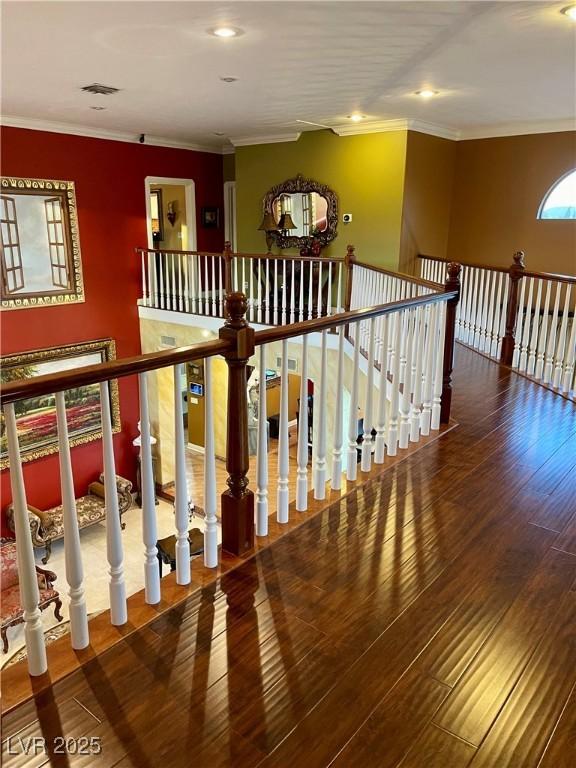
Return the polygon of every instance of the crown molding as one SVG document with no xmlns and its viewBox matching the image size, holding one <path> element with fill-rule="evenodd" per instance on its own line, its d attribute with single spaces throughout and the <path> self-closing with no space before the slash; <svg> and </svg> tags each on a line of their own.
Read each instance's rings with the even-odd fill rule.
<svg viewBox="0 0 576 768">
<path fill-rule="evenodd" d="M 230 137 L 229 140 L 234 147 L 239 147 L 263 144 L 275 143 L 294 142 L 298 141 L 301 135 L 301 132 L 292 132 L 294 133 L 264 135 L 260 136 L 246 137 Z"/>
<path fill-rule="evenodd" d="M 3 126 L 65 134 L 130 143 L 139 143 L 139 134 L 101 129 L 88 126 L 31 118 L 6 115 L 2 115 L 0 122 Z M 145 145 L 190 150 L 218 154 L 228 153 L 228 147 L 222 148 L 181 141 L 163 137 L 146 134 Z"/>
<path fill-rule="evenodd" d="M 402 119 L 393 119 L 368 123 L 353 123 L 344 125 L 340 125 L 333 128 L 334 132 L 341 136 L 346 136 L 396 131 L 414 131 L 424 133 L 442 138 L 453 140 L 458 140 L 460 137 L 460 132 L 456 129 L 418 120 L 400 118 Z"/>
<path fill-rule="evenodd" d="M 563 119 L 565 120 L 547 121 L 531 121 L 489 125 L 484 127 L 466 129 L 460 130 L 460 140 L 466 140 L 505 137 L 524 135 L 563 132 L 570 132 L 576 130 L 576 119 Z"/>
</svg>

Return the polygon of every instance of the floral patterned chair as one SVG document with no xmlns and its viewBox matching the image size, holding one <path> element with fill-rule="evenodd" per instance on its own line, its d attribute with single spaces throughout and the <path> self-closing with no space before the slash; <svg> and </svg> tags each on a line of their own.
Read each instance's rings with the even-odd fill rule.
<svg viewBox="0 0 576 768">
<path fill-rule="evenodd" d="M 20 601 L 19 577 L 16 559 L 16 542 L 3 540 L 0 549 L 1 588 L 0 597 L 1 627 L 0 632 L 3 644 L 3 653 L 7 652 L 9 647 L 7 635 L 7 629 L 24 621 L 24 610 Z M 53 588 L 53 583 L 57 578 L 55 573 L 36 566 L 36 571 L 40 596 L 39 607 L 41 611 L 54 603 L 54 615 L 58 621 L 62 621 L 62 616 L 60 612 L 62 605 L 58 591 Z"/>
<path fill-rule="evenodd" d="M 45 548 L 45 554 L 41 561 L 46 565 L 51 555 L 52 542 L 64 538 L 63 507 L 58 506 L 48 510 L 39 510 L 28 503 L 28 514 L 32 543 L 35 548 Z M 76 508 L 79 530 L 104 521 L 106 514 L 105 496 L 103 483 L 105 478 L 102 473 L 98 482 L 94 482 L 89 485 L 88 494 L 76 500 Z M 122 529 L 126 528 L 125 523 L 122 519 L 122 515 L 129 509 L 132 503 L 132 482 L 117 475 L 116 480 L 116 487 L 118 495 L 118 503 Z M 7 508 L 7 522 L 10 530 L 15 533 L 14 507 L 11 503 Z"/>
</svg>

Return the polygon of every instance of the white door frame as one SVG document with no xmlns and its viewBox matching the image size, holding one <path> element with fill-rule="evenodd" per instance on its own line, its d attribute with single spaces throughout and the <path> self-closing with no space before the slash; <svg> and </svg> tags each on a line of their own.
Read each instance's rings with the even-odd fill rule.
<svg viewBox="0 0 576 768">
<path fill-rule="evenodd" d="M 231 243 L 232 249 L 235 253 L 237 249 L 236 212 L 236 181 L 226 181 L 224 184 L 224 217 L 225 239 Z"/>
<path fill-rule="evenodd" d="M 150 194 L 151 187 L 158 185 L 181 185 L 185 187 L 185 209 L 186 224 L 188 232 L 188 250 L 197 251 L 196 203 L 195 196 L 195 182 L 191 179 L 153 176 L 147 176 L 145 179 L 145 195 L 148 249 L 153 249 L 154 247 L 151 230 L 151 217 Z"/>
</svg>

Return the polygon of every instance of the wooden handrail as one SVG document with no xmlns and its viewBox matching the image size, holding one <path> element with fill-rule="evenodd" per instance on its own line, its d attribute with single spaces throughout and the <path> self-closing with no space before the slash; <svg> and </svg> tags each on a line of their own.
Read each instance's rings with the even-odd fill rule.
<svg viewBox="0 0 576 768">
<path fill-rule="evenodd" d="M 509 271 L 507 267 L 503 267 L 485 264 L 471 263 L 460 262 L 463 267 L 468 267 L 506 273 Z M 416 258 L 449 264 L 452 260 L 446 258 L 429 256 L 424 254 L 418 254 Z"/>
<path fill-rule="evenodd" d="M 543 279 L 559 282 L 567 284 L 576 285 L 576 277 L 571 276 L 552 273 L 547 273 L 541 272 L 524 270 L 523 277 L 527 277 Z"/>
<path fill-rule="evenodd" d="M 0 399 L 4 405 L 21 399 L 35 396 L 46 395 L 72 388 L 100 382 L 170 366 L 192 360 L 202 359 L 216 355 L 223 355 L 232 349 L 234 342 L 226 339 L 213 340 L 171 350 L 166 350 L 107 362 L 84 367 L 74 370 L 42 375 L 36 377 L 0 384 Z"/>
<path fill-rule="evenodd" d="M 459 292 L 455 290 L 443 290 L 436 293 L 397 301 L 365 308 L 353 310 L 291 324 L 260 330 L 255 333 L 255 342 L 256 346 L 273 342 L 314 332 L 319 332 L 340 326 L 356 322 L 360 320 L 369 320 L 384 315 L 393 313 L 399 310 L 456 298 Z"/>
<path fill-rule="evenodd" d="M 576 276 L 565 275 L 563 274 L 524 270 L 523 276 L 551 280 L 568 284 L 576 284 Z M 509 268 L 501 267 L 492 265 L 460 262 L 463 267 L 470 267 L 505 273 L 509 273 Z M 418 254 L 417 258 L 448 264 L 450 260 L 445 258 L 430 256 L 423 254 Z"/>
<path fill-rule="evenodd" d="M 443 287 L 444 283 L 437 283 L 420 278 L 404 273 L 392 271 L 381 267 L 359 261 L 354 261 L 355 264 L 362 267 L 376 272 L 394 277 L 398 279 L 402 279 L 409 282 L 436 290 Z M 447 264 L 451 262 L 446 261 Z"/>
<path fill-rule="evenodd" d="M 173 254 L 194 255 L 216 257 L 223 258 L 224 256 L 223 252 L 213 252 L 201 251 L 183 250 L 157 249 L 151 248 L 135 247 L 135 253 L 168 254 Z"/>
</svg>

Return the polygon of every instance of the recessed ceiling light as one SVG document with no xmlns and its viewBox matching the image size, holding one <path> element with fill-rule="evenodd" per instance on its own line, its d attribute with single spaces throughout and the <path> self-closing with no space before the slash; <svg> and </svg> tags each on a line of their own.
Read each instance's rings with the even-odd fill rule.
<svg viewBox="0 0 576 768">
<path fill-rule="evenodd" d="M 239 36 L 243 34 L 243 30 L 233 27 L 222 26 L 214 28 L 208 30 L 208 33 L 214 36 L 221 38 L 231 38 Z"/>
<path fill-rule="evenodd" d="M 223 82 L 230 83 L 235 82 L 239 79 L 237 77 L 229 76 L 226 76 L 218 78 Z"/>
<path fill-rule="evenodd" d="M 224 132 L 213 132 L 213 136 L 214 135 L 218 137 L 222 137 L 226 135 L 225 134 Z"/>
<path fill-rule="evenodd" d="M 347 117 L 354 122 L 359 122 L 365 118 L 365 116 L 361 114 L 357 113 L 352 114 Z"/>
<path fill-rule="evenodd" d="M 90 109 L 98 111 L 102 111 L 106 109 L 106 107 L 100 106 L 90 106 Z"/>
<path fill-rule="evenodd" d="M 563 14 L 570 18 L 571 20 L 576 21 L 576 5 L 571 5 L 562 9 L 561 12 Z"/>
<path fill-rule="evenodd" d="M 428 99 L 433 97 L 437 95 L 438 91 L 430 89 L 423 89 L 421 90 L 417 91 L 414 93 L 422 98 L 427 99 Z"/>
</svg>

